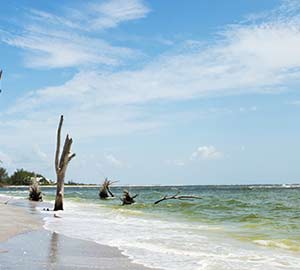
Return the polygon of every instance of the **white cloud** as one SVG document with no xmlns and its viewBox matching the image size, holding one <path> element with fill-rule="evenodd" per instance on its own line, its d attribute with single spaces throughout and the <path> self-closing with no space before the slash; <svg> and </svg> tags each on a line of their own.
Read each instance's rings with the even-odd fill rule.
<svg viewBox="0 0 300 270">
<path fill-rule="evenodd" d="M 150 10 L 143 0 L 107 0 L 98 2 L 92 1 L 85 1 L 84 4 L 75 5 L 75 4 L 66 8 L 61 8 L 61 15 L 57 15 L 47 12 L 41 10 L 31 9 L 28 10 L 28 16 L 32 21 L 39 22 L 39 24 L 46 24 L 50 26 L 54 26 L 60 28 L 66 28 L 85 31 L 103 30 L 116 27 L 123 22 L 140 19 L 146 17 Z"/>
<path fill-rule="evenodd" d="M 300 18 L 299 13 L 290 12 L 291 8 L 281 8 L 276 14 L 272 12 L 264 15 L 259 21 L 248 22 L 226 27 L 217 37 L 213 43 L 206 44 L 198 41 L 187 41 L 179 48 L 153 59 L 141 68 L 135 69 L 104 71 L 97 64 L 114 66 L 122 64 L 124 60 L 135 55 L 134 50 L 112 46 L 108 42 L 89 34 L 93 29 L 104 30 L 124 22 L 144 17 L 150 10 L 140 1 L 110 1 L 94 10 L 90 4 L 80 12 L 73 9 L 66 11 L 65 17 L 37 11 L 31 11 L 32 21 L 16 34 L 1 31 L 2 39 L 9 44 L 26 50 L 27 64 L 36 67 L 84 67 L 73 78 L 61 85 L 34 90 L 18 100 L 15 105 L 0 116 L 1 133 L 0 141 L 11 144 L 38 143 L 42 141 L 53 142 L 58 119 L 57 112 L 65 114 L 66 124 L 72 135 L 79 141 L 83 138 L 90 138 L 106 135 L 118 135 L 160 128 L 164 123 L 145 112 L 144 105 L 159 101 L 167 101 L 171 102 L 210 96 L 240 94 L 252 92 L 277 92 L 290 84 L 300 82 Z M 202 146 L 193 154 L 193 158 L 216 159 L 224 155 L 213 146 Z M 26 136 L 29 129 L 36 132 Z M 257 110 L 254 106 L 249 110 Z M 19 134 L 24 134 L 20 140 Z M 114 156 L 110 156 L 112 163 Z"/>
<path fill-rule="evenodd" d="M 227 27 L 213 44 L 204 44 L 196 42 L 187 41 L 180 50 L 161 56 L 146 65 L 141 69 L 106 72 L 102 70 L 93 69 L 93 71 L 87 69 L 76 74 L 71 80 L 60 86 L 46 88 L 35 91 L 22 101 L 29 104 L 35 103 L 39 106 L 59 99 L 63 96 L 75 103 L 84 96 L 85 100 L 84 106 L 100 106 L 104 104 L 140 104 L 160 100 L 182 100 L 198 98 L 205 96 L 227 95 L 257 92 L 275 92 L 282 91 L 284 87 L 300 81 L 300 15 L 294 15 L 283 20 L 272 17 L 260 23 L 242 24 Z M 103 61 L 112 65 L 117 63 L 123 55 L 130 55 L 131 52 L 125 49 L 119 56 L 114 48 L 104 50 L 102 55 L 95 53 L 97 46 L 88 40 L 82 41 L 83 44 L 90 43 L 88 51 L 84 49 L 73 60 L 70 55 L 63 63 L 59 63 L 60 55 L 53 52 L 53 56 L 46 60 L 48 65 L 74 65 L 86 62 L 91 63 L 95 59 L 100 62 L 103 56 Z M 72 52 L 74 43 L 69 49 L 66 45 L 66 51 Z M 43 64 L 43 60 L 39 59 L 39 64 Z"/>
<path fill-rule="evenodd" d="M 187 166 L 191 165 L 194 161 L 199 160 L 216 160 L 220 159 L 224 157 L 224 155 L 221 151 L 217 150 L 215 146 L 210 145 L 208 146 L 201 146 L 196 149 L 190 156 L 189 158 L 181 159 L 169 159 L 165 161 L 166 164 L 171 166 L 180 167 Z"/>
<path fill-rule="evenodd" d="M 111 165 L 118 168 L 122 168 L 124 165 L 125 164 L 114 156 L 115 155 L 110 154 L 106 154 L 105 157 L 106 161 Z"/>
<path fill-rule="evenodd" d="M 149 11 L 142 1 L 138 0 L 110 0 L 99 4 L 88 2 L 81 6 L 77 6 L 77 9 L 73 8 L 68 8 L 61 16 L 38 10 L 29 9 L 25 23 L 19 17 L 19 23 L 16 31 L 9 31 L 0 27 L 1 41 L 9 45 L 23 49 L 25 52 L 25 62 L 26 66 L 40 68 L 52 68 L 75 67 L 93 65 L 97 66 L 102 65 L 113 66 L 122 64 L 124 60 L 134 56 L 139 53 L 131 49 L 118 46 L 113 46 L 103 39 L 90 35 L 89 31 L 97 29 L 99 30 L 114 27 L 123 22 L 145 17 Z"/>
<path fill-rule="evenodd" d="M 209 145 L 211 146 L 202 146 L 198 148 L 195 152 L 193 152 L 190 158 L 190 160 L 195 160 L 199 159 L 206 160 L 214 160 L 219 159 L 223 157 L 223 153 L 219 151 L 213 146 Z"/>
<path fill-rule="evenodd" d="M 3 140 L 11 147 L 5 147 L 0 152 L 0 159 L 3 163 L 3 166 L 8 169 L 11 174 L 15 169 L 20 168 L 25 168 L 26 170 L 35 171 L 39 173 L 49 173 L 49 170 L 53 168 L 53 158 L 41 150 L 41 149 L 36 143 L 34 146 L 32 141 L 27 141 L 25 145 L 23 143 L 22 147 L 23 148 L 19 147 L 18 143 L 14 144 L 9 143 L 7 140 Z M 47 146 L 48 151 L 49 147 Z M 1 140 L 2 142 L 2 137 Z"/>
<path fill-rule="evenodd" d="M 91 38 L 67 32 L 59 32 L 38 28 L 40 27 L 32 27 L 24 33 L 17 35 L 5 34 L 1 40 L 10 45 L 26 50 L 25 59 L 26 66 L 33 67 L 56 68 L 84 66 L 91 65 L 108 65 L 112 66 L 121 64 L 123 60 L 134 55 L 133 50 L 126 48 L 112 46 L 100 39 Z"/>
<path fill-rule="evenodd" d="M 113 0 L 98 4 L 94 4 L 90 6 L 90 10 L 94 12 L 94 18 L 89 22 L 91 29 L 101 29 L 115 27 L 120 23 L 126 21 L 134 20 L 144 18 L 150 10 L 143 1 L 137 0 Z"/>
</svg>

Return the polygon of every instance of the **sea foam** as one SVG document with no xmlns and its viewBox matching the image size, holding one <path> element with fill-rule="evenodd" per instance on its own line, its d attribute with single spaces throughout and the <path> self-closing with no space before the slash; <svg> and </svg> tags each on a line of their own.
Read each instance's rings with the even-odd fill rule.
<svg viewBox="0 0 300 270">
<path fill-rule="evenodd" d="M 290 269 L 299 270 L 300 262 L 299 253 L 266 248 L 261 241 L 256 244 L 246 243 L 229 238 L 223 230 L 212 225 L 193 223 L 150 217 L 136 210 L 132 213 L 127 208 L 121 209 L 115 209 L 92 203 L 87 204 L 65 201 L 65 211 L 60 213 L 62 219 L 55 218 L 51 215 L 45 217 L 45 228 L 71 237 L 93 241 L 102 244 L 119 248 L 123 253 L 131 258 L 134 262 L 155 268 L 175 270 L 179 269 L 192 270 L 200 269 L 211 270 L 215 269 L 222 270 L 228 269 L 251 270 L 261 269 L 268 270 Z"/>
</svg>

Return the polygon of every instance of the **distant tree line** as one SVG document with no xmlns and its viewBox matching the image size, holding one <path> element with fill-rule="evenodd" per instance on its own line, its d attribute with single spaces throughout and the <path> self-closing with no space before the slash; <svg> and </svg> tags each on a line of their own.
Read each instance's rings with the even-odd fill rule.
<svg viewBox="0 0 300 270">
<path fill-rule="evenodd" d="M 67 185 L 86 185 L 88 184 L 73 181 L 71 181 L 73 180 L 69 181 L 66 183 L 64 184 Z"/>
<path fill-rule="evenodd" d="M 10 177 L 6 169 L 2 167 L 0 167 L 0 184 L 1 186 L 6 185 L 31 185 L 35 179 L 37 180 L 40 185 L 54 184 L 52 182 L 47 179 L 42 175 L 34 172 L 27 171 L 23 169 L 17 169 Z"/>
<path fill-rule="evenodd" d="M 9 185 L 29 185 L 33 184 L 33 180 L 35 180 L 36 179 L 39 185 L 52 185 L 56 183 L 48 179 L 42 175 L 38 173 L 27 171 L 23 169 L 17 169 L 10 177 L 6 169 L 2 167 L 0 167 L 0 186 Z M 84 183 L 80 183 L 73 181 L 69 181 L 65 184 L 68 185 L 85 185 Z"/>
</svg>

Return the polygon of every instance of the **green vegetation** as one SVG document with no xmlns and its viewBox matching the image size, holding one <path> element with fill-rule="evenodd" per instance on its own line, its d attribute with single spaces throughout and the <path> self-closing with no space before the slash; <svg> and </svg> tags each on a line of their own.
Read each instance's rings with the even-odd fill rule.
<svg viewBox="0 0 300 270">
<path fill-rule="evenodd" d="M 86 185 L 83 183 L 79 183 L 72 181 L 67 181 L 69 182 L 65 183 L 65 185 Z"/>
<path fill-rule="evenodd" d="M 8 174 L 6 169 L 2 167 L 0 167 L 0 186 L 7 185 L 31 185 L 32 183 L 35 178 L 40 185 L 45 185 L 52 184 L 52 182 L 48 180 L 43 176 L 40 174 L 33 172 L 27 171 L 23 169 L 17 169 L 10 177 Z"/>
<path fill-rule="evenodd" d="M 29 172 L 22 169 L 17 169 L 11 176 L 10 175 L 9 184 L 14 185 L 28 185 L 32 184 L 32 177 L 33 179 L 35 175 L 34 172 Z"/>
<path fill-rule="evenodd" d="M 7 183 L 7 182 L 9 178 L 8 174 L 5 168 L 0 167 L 0 186 Z"/>
<path fill-rule="evenodd" d="M 17 169 L 10 177 L 6 169 L 0 166 L 0 188 L 1 186 L 10 185 L 32 185 L 34 180 L 36 179 L 39 185 L 52 185 L 56 183 L 48 179 L 42 175 L 34 172 L 27 171 L 23 169 Z M 68 181 L 65 185 L 87 185 L 85 184 L 72 181 Z"/>
</svg>

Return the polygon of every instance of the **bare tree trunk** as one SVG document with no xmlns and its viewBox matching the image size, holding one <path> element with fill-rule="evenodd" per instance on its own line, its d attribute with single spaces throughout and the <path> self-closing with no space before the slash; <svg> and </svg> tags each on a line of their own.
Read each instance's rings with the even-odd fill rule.
<svg viewBox="0 0 300 270">
<path fill-rule="evenodd" d="M 64 180 L 67 167 L 71 159 L 75 157 L 75 153 L 71 154 L 71 148 L 73 140 L 67 135 L 64 143 L 63 150 L 59 159 L 60 150 L 61 134 L 61 130 L 63 122 L 63 115 L 61 115 L 59 124 L 57 132 L 57 141 L 55 159 L 55 167 L 57 178 L 57 185 L 56 198 L 55 202 L 54 211 L 61 210 L 63 210 L 64 185 Z"/>
</svg>

